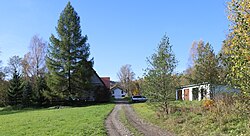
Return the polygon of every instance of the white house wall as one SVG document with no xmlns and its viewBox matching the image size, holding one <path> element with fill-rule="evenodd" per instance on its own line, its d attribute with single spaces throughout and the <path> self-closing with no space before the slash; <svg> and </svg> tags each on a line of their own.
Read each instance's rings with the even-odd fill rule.
<svg viewBox="0 0 250 136">
<path fill-rule="evenodd" d="M 199 98 L 198 99 L 199 101 L 202 100 L 201 95 L 202 97 L 201 93 L 201 89 L 204 89 L 206 92 L 204 96 L 205 98 L 210 99 L 210 84 L 206 84 L 198 86 L 199 90 L 199 94 L 198 92 Z"/>
<path fill-rule="evenodd" d="M 113 94 L 114 98 L 119 99 L 120 98 L 124 98 L 122 96 L 127 94 L 122 90 L 119 88 L 117 88 L 113 90 Z M 122 92 L 123 92 L 123 93 L 122 94 Z"/>
<path fill-rule="evenodd" d="M 205 84 L 203 85 L 198 85 L 187 87 L 185 87 L 181 89 L 176 90 L 176 100 L 178 100 L 178 90 L 181 90 L 182 92 L 182 97 L 181 95 L 182 100 L 185 100 L 185 95 L 184 90 L 187 89 L 189 90 L 189 94 L 188 98 L 189 96 L 189 101 L 192 101 L 193 99 L 193 90 L 194 88 L 198 88 L 198 99 L 199 101 L 202 100 L 201 95 L 202 97 L 201 93 L 201 89 L 202 89 L 206 90 L 206 94 L 204 94 L 204 97 L 210 99 L 210 90 L 211 92 L 210 88 L 210 84 Z"/>
<path fill-rule="evenodd" d="M 222 93 L 240 93 L 240 90 L 238 89 L 233 88 L 228 86 L 222 85 L 215 85 L 207 84 L 203 84 L 201 85 L 195 85 L 189 86 L 176 90 L 176 100 L 178 100 L 178 90 L 181 90 L 181 99 L 184 100 L 185 100 L 185 95 L 184 90 L 187 89 L 189 90 L 189 101 L 192 101 L 193 99 L 193 90 L 194 88 L 198 88 L 198 101 L 202 100 L 201 96 L 202 97 L 201 91 L 203 88 L 206 93 L 204 93 L 203 97 L 208 99 L 211 99 L 211 91 L 214 95 L 214 96 L 218 95 Z"/>
</svg>

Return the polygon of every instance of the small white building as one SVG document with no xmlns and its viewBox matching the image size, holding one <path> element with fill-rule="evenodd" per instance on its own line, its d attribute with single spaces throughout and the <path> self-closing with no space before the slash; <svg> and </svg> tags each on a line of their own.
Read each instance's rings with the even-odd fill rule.
<svg viewBox="0 0 250 136">
<path fill-rule="evenodd" d="M 205 99 L 210 99 L 217 95 L 224 93 L 236 93 L 240 92 L 239 90 L 228 86 L 222 85 L 213 85 L 209 83 L 204 83 L 202 84 L 196 84 L 184 86 L 176 90 L 176 100 L 190 100 L 188 101 L 197 100 L 199 101 Z"/>
<path fill-rule="evenodd" d="M 116 99 L 120 99 L 125 97 L 126 93 L 122 88 L 118 87 L 113 87 L 111 90 L 112 97 L 114 97 Z"/>
</svg>

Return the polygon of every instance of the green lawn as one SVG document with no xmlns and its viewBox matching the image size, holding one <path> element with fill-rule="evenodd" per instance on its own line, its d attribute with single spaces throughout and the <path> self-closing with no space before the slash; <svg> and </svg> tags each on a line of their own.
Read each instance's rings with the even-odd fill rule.
<svg viewBox="0 0 250 136">
<path fill-rule="evenodd" d="M 17 110 L 5 111 L 2 109 L 0 109 L 0 135 L 3 136 L 26 135 L 61 135 L 59 136 L 66 135 L 94 135 L 92 136 L 101 135 L 106 135 L 106 131 L 104 125 L 104 121 L 108 114 L 114 106 L 114 104 L 104 104 L 100 105 L 97 105 L 85 107 L 69 108 L 55 109 L 25 110 Z"/>
</svg>

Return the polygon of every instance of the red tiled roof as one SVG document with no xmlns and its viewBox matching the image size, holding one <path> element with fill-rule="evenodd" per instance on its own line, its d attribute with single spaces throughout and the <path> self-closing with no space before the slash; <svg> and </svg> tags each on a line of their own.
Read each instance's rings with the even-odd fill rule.
<svg viewBox="0 0 250 136">
<path fill-rule="evenodd" d="M 101 77 L 101 79 L 104 83 L 107 88 L 110 89 L 110 77 Z"/>
</svg>

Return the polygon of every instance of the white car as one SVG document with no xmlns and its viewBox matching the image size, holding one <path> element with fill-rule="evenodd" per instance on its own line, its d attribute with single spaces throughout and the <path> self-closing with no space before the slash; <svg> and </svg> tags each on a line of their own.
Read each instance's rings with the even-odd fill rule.
<svg viewBox="0 0 250 136">
<path fill-rule="evenodd" d="M 148 99 L 144 96 L 137 95 L 139 96 L 132 96 L 131 98 L 132 102 L 146 102 L 147 100 Z"/>
</svg>

